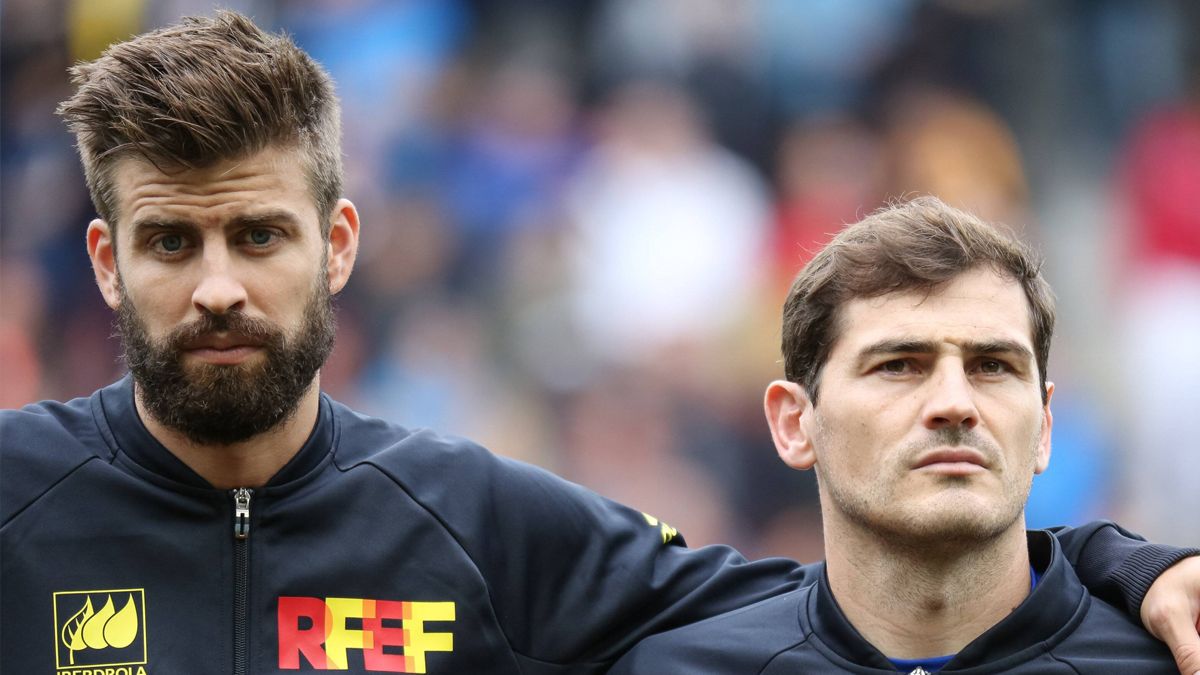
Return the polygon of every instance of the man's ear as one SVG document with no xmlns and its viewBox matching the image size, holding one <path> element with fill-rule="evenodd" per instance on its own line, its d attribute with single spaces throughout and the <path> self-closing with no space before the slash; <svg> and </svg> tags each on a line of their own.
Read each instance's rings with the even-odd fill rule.
<svg viewBox="0 0 1200 675">
<path fill-rule="evenodd" d="M 359 220 L 356 208 L 348 199 L 342 198 L 337 203 L 331 216 L 332 220 L 327 246 L 327 271 L 330 293 L 335 294 L 341 291 L 347 282 L 353 269 L 358 249 Z"/>
<path fill-rule="evenodd" d="M 1037 447 L 1037 454 L 1035 466 L 1035 474 L 1039 474 L 1045 471 L 1049 463 L 1051 452 L 1051 436 L 1053 421 L 1050 404 L 1055 388 L 1053 382 L 1046 382 L 1046 402 L 1043 410 L 1044 420 Z"/>
<path fill-rule="evenodd" d="M 809 421 L 804 417 L 813 415 L 813 407 L 802 385 L 789 381 L 777 380 L 768 385 L 764 398 L 764 409 L 777 452 L 783 462 L 794 469 L 803 470 L 811 469 L 817 463 Z"/>
<path fill-rule="evenodd" d="M 108 306 L 115 310 L 120 303 L 121 296 L 115 249 L 114 233 L 106 221 L 94 218 L 89 224 L 86 235 L 86 242 L 88 254 L 91 261 L 97 285 Z"/>
</svg>

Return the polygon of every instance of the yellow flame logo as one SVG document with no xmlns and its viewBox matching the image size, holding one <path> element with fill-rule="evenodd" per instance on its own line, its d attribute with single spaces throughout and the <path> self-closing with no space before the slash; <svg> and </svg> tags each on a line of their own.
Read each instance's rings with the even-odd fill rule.
<svg viewBox="0 0 1200 675">
<path fill-rule="evenodd" d="M 660 532 L 662 539 L 662 543 L 666 544 L 678 534 L 677 530 L 666 523 L 660 521 L 656 518 L 644 512 L 641 513 L 649 526 L 660 528 Z"/>
<path fill-rule="evenodd" d="M 115 610 L 112 595 L 108 595 L 104 606 L 98 611 L 94 610 L 90 596 L 86 598 L 83 607 L 64 623 L 60 636 L 62 643 L 69 652 L 71 666 L 75 661 L 75 652 L 87 649 L 124 648 L 133 643 L 138 634 L 138 618 L 136 604 L 131 592 L 127 597 L 124 607 L 120 611 Z"/>
</svg>

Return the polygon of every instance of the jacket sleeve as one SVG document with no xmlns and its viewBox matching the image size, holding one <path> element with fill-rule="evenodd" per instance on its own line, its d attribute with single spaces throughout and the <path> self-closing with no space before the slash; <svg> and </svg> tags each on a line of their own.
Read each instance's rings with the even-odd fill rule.
<svg viewBox="0 0 1200 675">
<path fill-rule="evenodd" d="M 1058 527 L 1049 529 L 1059 540 L 1065 555 L 1074 567 L 1078 577 L 1093 595 L 1127 611 L 1140 626 L 1141 603 L 1146 593 L 1157 577 L 1169 567 L 1183 558 L 1200 554 L 1200 549 L 1176 547 L 1150 543 L 1110 521 L 1094 521 L 1078 528 Z"/>
<path fill-rule="evenodd" d="M 681 535 L 668 525 L 535 467 L 497 457 L 474 445 L 446 442 L 438 452 L 409 452 L 397 475 L 443 475 L 448 481 L 425 481 L 412 492 L 443 524 L 473 561 L 487 585 L 491 606 L 524 672 L 534 674 L 601 673 L 642 638 L 788 592 L 819 572 L 819 566 L 804 566 L 782 558 L 748 562 L 734 550 L 720 545 L 688 550 Z M 428 437 L 413 443 L 426 448 L 445 441 Z M 419 467 L 427 459 L 438 466 Z"/>
</svg>

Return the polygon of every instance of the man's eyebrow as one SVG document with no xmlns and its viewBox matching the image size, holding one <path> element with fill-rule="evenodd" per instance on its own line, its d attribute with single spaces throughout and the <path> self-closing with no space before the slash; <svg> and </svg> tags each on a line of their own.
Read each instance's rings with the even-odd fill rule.
<svg viewBox="0 0 1200 675">
<path fill-rule="evenodd" d="M 167 230 L 193 232 L 197 229 L 194 223 L 185 219 L 169 218 L 146 217 L 137 219 L 131 223 L 131 234 L 136 236 L 147 230 Z"/>
<path fill-rule="evenodd" d="M 871 356 L 901 353 L 933 353 L 937 351 L 937 345 L 932 341 L 902 338 L 894 338 L 879 341 L 864 347 L 859 353 L 860 360 Z"/>
<path fill-rule="evenodd" d="M 299 219 L 290 211 L 279 209 L 258 213 L 239 215 L 227 223 L 225 227 L 252 227 L 276 224 L 284 224 L 295 225 L 300 223 Z"/>
<path fill-rule="evenodd" d="M 980 342 L 968 342 L 963 345 L 964 349 L 967 353 L 980 355 L 997 354 L 1010 354 L 1026 360 L 1032 360 L 1034 356 L 1030 349 L 1015 341 L 1000 339 Z"/>
</svg>

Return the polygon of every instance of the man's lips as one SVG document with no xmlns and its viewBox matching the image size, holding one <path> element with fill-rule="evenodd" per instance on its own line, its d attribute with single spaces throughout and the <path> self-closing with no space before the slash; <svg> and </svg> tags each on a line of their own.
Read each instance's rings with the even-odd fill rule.
<svg viewBox="0 0 1200 675">
<path fill-rule="evenodd" d="M 261 350 L 262 346 L 256 342 L 243 337 L 228 336 L 207 336 L 192 342 L 184 346 L 183 351 L 187 354 L 213 364 L 236 364 Z"/>
<path fill-rule="evenodd" d="M 966 447 L 942 448 L 920 455 L 912 467 L 915 470 L 923 469 L 932 472 L 950 474 L 963 475 L 987 470 L 989 466 L 985 456 L 980 451 Z"/>
<path fill-rule="evenodd" d="M 183 346 L 184 350 L 205 349 L 214 349 L 218 350 L 229 349 L 246 346 L 251 347 L 261 346 L 260 342 L 245 336 L 226 332 L 210 333 L 186 342 Z"/>
<path fill-rule="evenodd" d="M 249 345 L 239 345 L 226 348 L 218 348 L 202 347 L 185 350 L 185 354 L 214 365 L 235 365 L 242 362 L 262 349 L 261 347 Z"/>
</svg>

